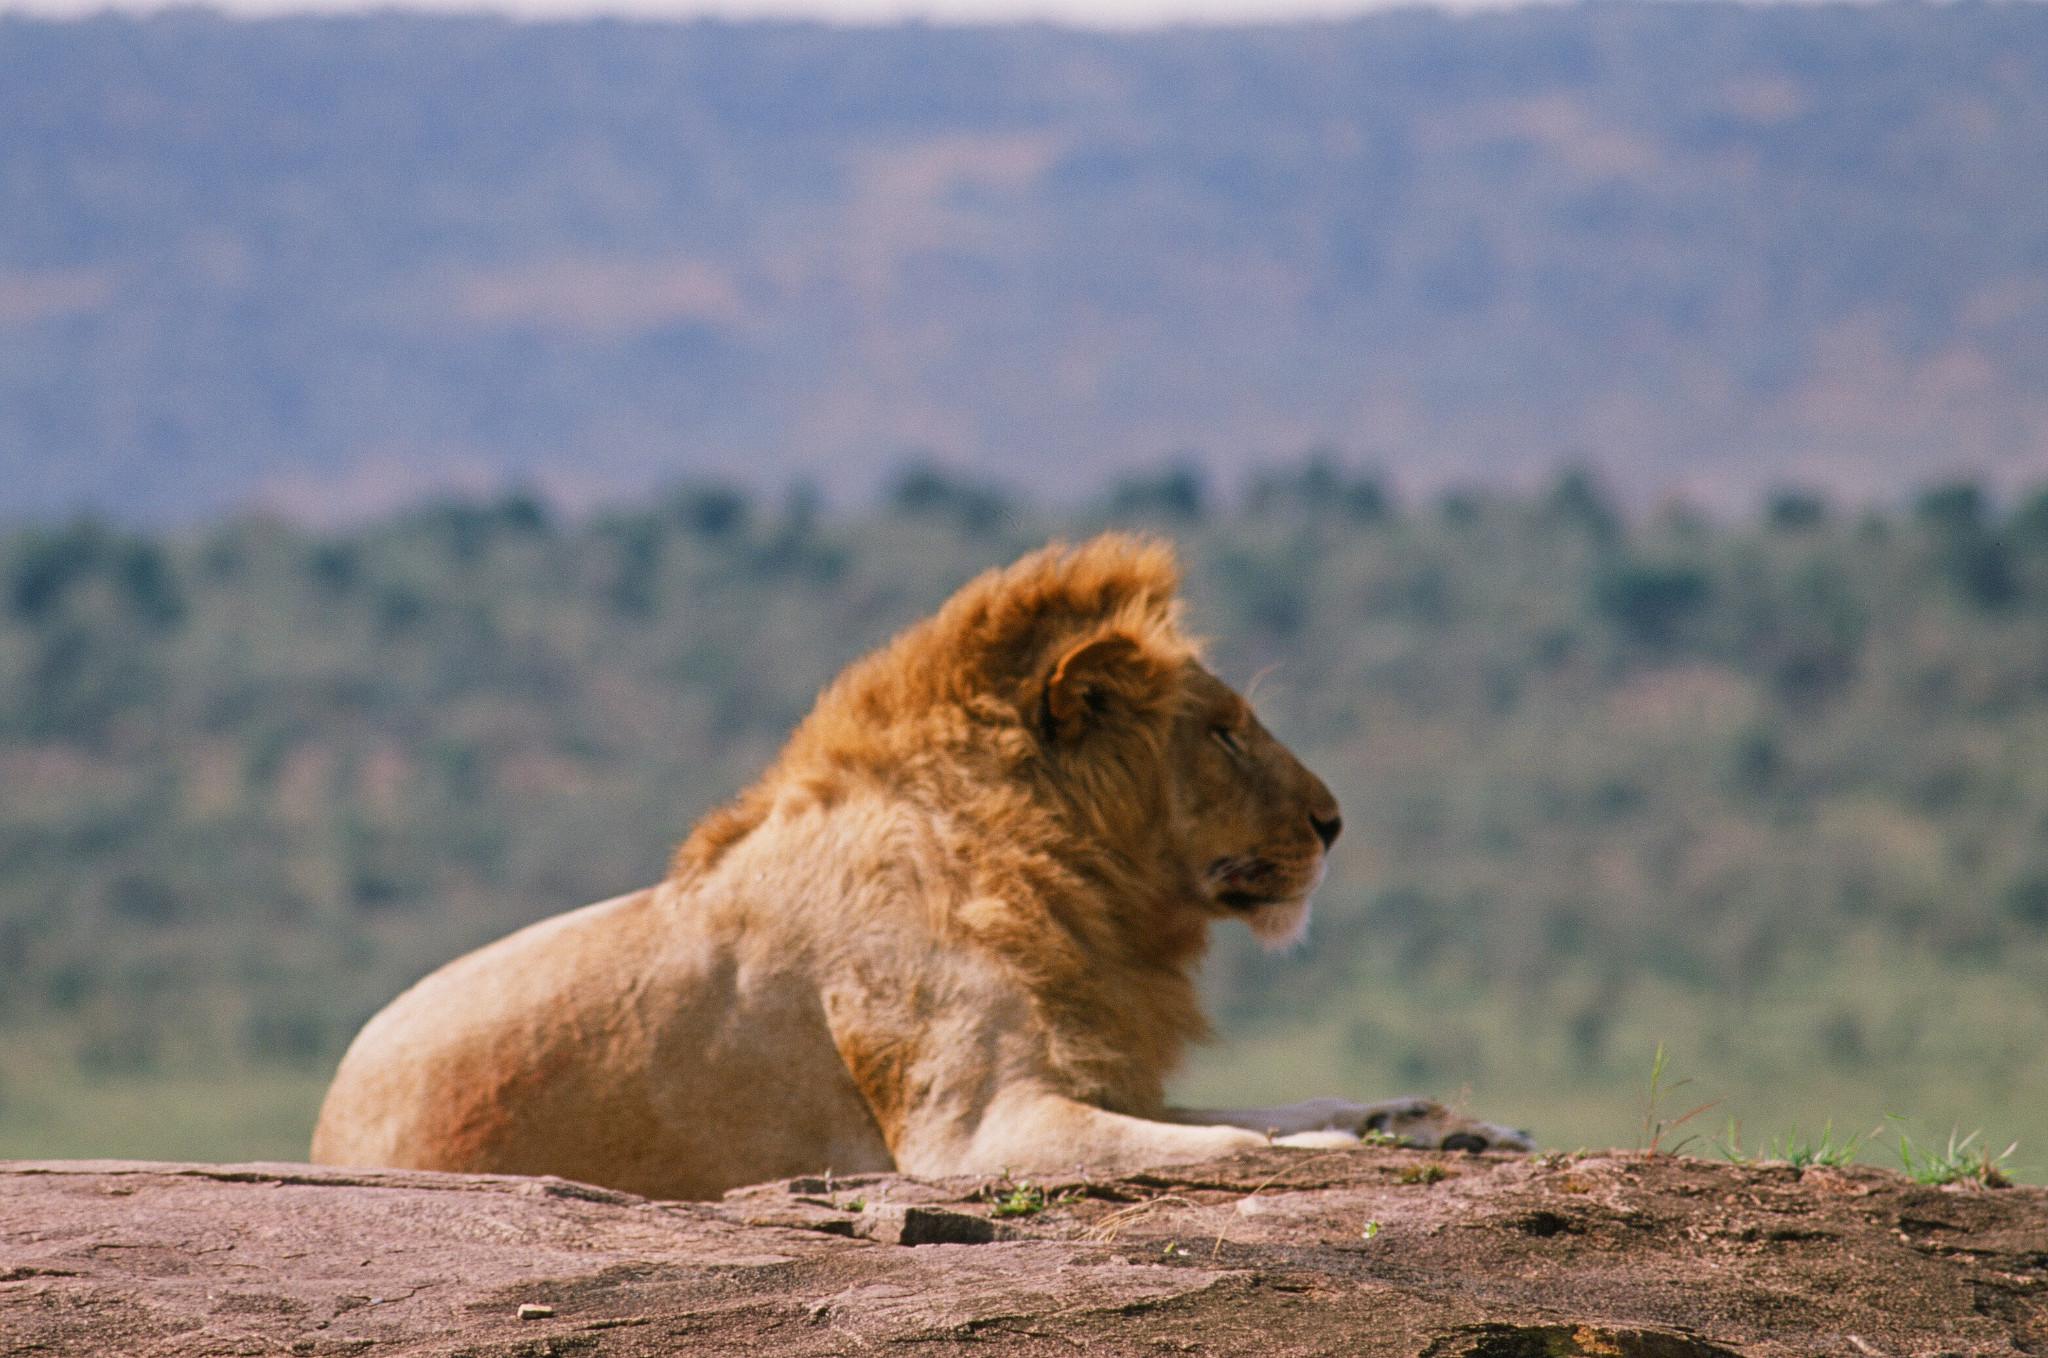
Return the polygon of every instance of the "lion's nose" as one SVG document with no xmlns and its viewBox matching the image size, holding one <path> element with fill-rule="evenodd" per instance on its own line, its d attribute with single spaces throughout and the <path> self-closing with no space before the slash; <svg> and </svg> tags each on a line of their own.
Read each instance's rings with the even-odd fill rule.
<svg viewBox="0 0 2048 1358">
<path fill-rule="evenodd" d="M 1327 820 L 1310 815 L 1311 825 L 1326 850 L 1333 845 L 1342 828 L 1341 816 L 1333 814 Z"/>
</svg>

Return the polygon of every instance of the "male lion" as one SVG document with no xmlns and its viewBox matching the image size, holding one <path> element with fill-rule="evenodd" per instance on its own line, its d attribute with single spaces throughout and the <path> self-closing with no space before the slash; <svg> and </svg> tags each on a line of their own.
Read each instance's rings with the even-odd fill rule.
<svg viewBox="0 0 2048 1358">
<path fill-rule="evenodd" d="M 1526 1134 L 1460 1118 L 1423 1099 L 1364 1105 L 1338 1099 L 1232 1112 L 1166 1108 L 1161 1085 L 1187 1042 L 1207 1033 L 1190 978 L 1212 919 L 1239 917 L 1269 945 L 1299 937 L 1341 820 L 1330 791 L 1262 728 L 1245 702 L 1206 670 L 1178 626 L 1177 565 L 1164 544 L 1109 534 L 1072 549 L 1054 545 L 968 582 L 936 614 L 850 667 L 824 692 L 772 767 L 748 792 L 695 827 L 662 884 L 541 922 L 442 967 L 372 1018 L 350 1048 L 325 1099 L 311 1148 L 315 1162 L 558 1175 L 660 1198 L 708 1198 L 742 1184 L 830 1169 L 939 1175 L 1189 1162 L 1270 1143 L 1335 1144 L 1375 1129 L 1423 1146 L 1528 1148 Z"/>
</svg>

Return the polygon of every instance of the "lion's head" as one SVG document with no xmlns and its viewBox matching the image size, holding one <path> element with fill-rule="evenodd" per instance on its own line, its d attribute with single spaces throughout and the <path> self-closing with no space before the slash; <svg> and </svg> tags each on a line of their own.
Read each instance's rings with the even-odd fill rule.
<svg viewBox="0 0 2048 1358">
<path fill-rule="evenodd" d="M 1069 553 L 1052 547 L 1011 569 L 1036 583 L 1021 596 L 1056 601 L 1045 611 L 1065 622 L 1031 647 L 1016 700 L 1035 724 L 1052 785 L 1081 803 L 1109 841 L 1130 851 L 1143 849 L 1180 898 L 1211 917 L 1239 917 L 1270 947 L 1296 941 L 1307 925 L 1310 895 L 1324 876 L 1324 855 L 1342 827 L 1338 804 L 1326 786 L 1261 725 L 1248 703 L 1201 664 L 1195 645 L 1180 632 L 1173 592 L 1179 580 L 1169 552 L 1157 544 L 1107 534 Z M 1122 599 L 1110 592 L 1096 609 L 1070 607 L 1057 584 L 1077 577 L 1090 582 L 1103 570 L 1127 583 Z M 1012 597 L 1019 582 L 1004 580 Z"/>
<path fill-rule="evenodd" d="M 1308 925 L 1309 897 L 1324 876 L 1324 856 L 1342 828 L 1339 806 L 1327 787 L 1262 726 L 1246 701 L 1193 660 L 1184 663 L 1168 749 L 1174 807 L 1172 823 L 1182 843 L 1179 855 L 1193 876 L 1202 903 L 1214 914 L 1240 916 L 1263 943 L 1277 947 L 1297 940 Z"/>
<path fill-rule="evenodd" d="M 1338 804 L 1326 786 L 1261 725 L 1248 703 L 1203 666 L 1172 626 L 1169 609 L 1164 637 L 1122 618 L 1101 623 L 1041 655 L 1040 733 L 1056 785 L 1079 790 L 1113 843 L 1133 849 L 1143 844 L 1185 899 L 1209 915 L 1239 917 L 1270 947 L 1298 940 L 1307 925 L 1310 895 L 1324 877 L 1324 855 L 1342 827 Z"/>
</svg>

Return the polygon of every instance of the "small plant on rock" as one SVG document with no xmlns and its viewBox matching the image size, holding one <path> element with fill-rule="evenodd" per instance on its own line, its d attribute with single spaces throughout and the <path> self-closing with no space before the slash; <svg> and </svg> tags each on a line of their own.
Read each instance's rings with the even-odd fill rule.
<svg viewBox="0 0 2048 1358">
<path fill-rule="evenodd" d="M 1905 1176 L 1919 1183 L 1937 1186 L 1972 1180 L 1988 1188 L 2005 1188 L 2012 1183 L 2005 1169 L 2019 1144 L 2016 1139 L 1998 1154 L 1991 1153 L 1987 1144 L 1977 1144 L 1981 1128 L 1963 1136 L 1953 1127 L 1944 1146 L 1919 1145 L 1901 1128 L 1899 1136 L 1899 1152 Z M 1888 1115 L 1896 1121 L 1904 1121 L 1896 1115 Z"/>
<path fill-rule="evenodd" d="M 999 1180 L 984 1186 L 976 1195 L 980 1200 L 991 1204 L 990 1217 L 998 1219 L 1034 1216 L 1051 1206 L 1076 1200 L 1082 1195 L 1074 1190 L 1051 1195 L 1040 1185 L 1028 1180 L 1012 1180 L 1007 1173 Z"/>
<path fill-rule="evenodd" d="M 1031 1216 L 1043 1211 L 1047 1204 L 1046 1196 L 1042 1188 L 1030 1182 L 1014 1184 L 994 1198 L 990 1214 L 993 1218 L 1007 1218 Z"/>
<path fill-rule="evenodd" d="M 1661 1106 L 1669 1096 L 1692 1081 L 1690 1077 L 1666 1084 L 1663 1079 L 1667 1061 L 1664 1045 L 1660 1042 L 1656 1048 L 1646 1088 L 1641 1098 L 1646 1159 L 1662 1153 L 1676 1155 L 1698 1137 L 1690 1134 L 1668 1149 L 1661 1144 L 1666 1135 L 1699 1114 L 1715 1106 L 1720 1100 L 1710 1100 L 1675 1118 L 1665 1118 L 1660 1115 Z"/>
<path fill-rule="evenodd" d="M 1453 1176 L 1455 1172 L 1439 1161 L 1433 1159 L 1406 1166 L 1397 1174 L 1397 1181 L 1404 1185 L 1420 1185 L 1427 1186 Z"/>
<path fill-rule="evenodd" d="M 1739 1124 L 1731 1118 L 1719 1147 L 1724 1157 L 1734 1163 L 1745 1164 L 1762 1161 L 1787 1163 L 1801 1170 L 1810 1166 L 1837 1167 L 1853 1162 L 1859 1150 L 1877 1132 L 1851 1134 L 1839 1143 L 1833 1140 L 1831 1119 L 1826 1122 L 1818 1143 L 1801 1138 L 1796 1122 L 1782 1138 L 1774 1137 L 1760 1144 L 1755 1154 L 1747 1153 L 1741 1145 Z"/>
</svg>

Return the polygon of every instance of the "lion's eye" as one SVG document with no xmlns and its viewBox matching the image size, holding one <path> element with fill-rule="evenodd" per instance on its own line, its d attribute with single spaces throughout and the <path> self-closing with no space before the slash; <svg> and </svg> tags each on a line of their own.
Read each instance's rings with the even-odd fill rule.
<svg viewBox="0 0 2048 1358">
<path fill-rule="evenodd" d="M 1212 736 L 1224 749 L 1233 755 L 1242 755 L 1243 747 L 1235 734 L 1227 728 L 1219 727 L 1212 730 Z"/>
</svg>

